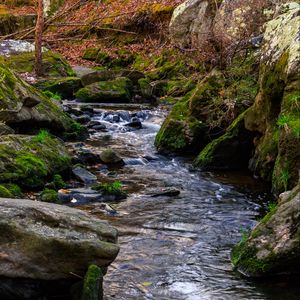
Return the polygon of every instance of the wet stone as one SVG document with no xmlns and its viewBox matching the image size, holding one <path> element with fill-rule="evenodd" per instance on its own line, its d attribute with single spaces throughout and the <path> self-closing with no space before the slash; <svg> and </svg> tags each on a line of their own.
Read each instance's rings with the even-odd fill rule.
<svg viewBox="0 0 300 300">
<path fill-rule="evenodd" d="M 97 177 L 93 174 L 85 169 L 79 166 L 78 166 L 74 168 L 73 167 L 72 171 L 76 178 L 83 182 L 83 183 L 88 184 L 95 183 L 97 181 Z"/>
<path fill-rule="evenodd" d="M 180 194 L 180 190 L 172 188 L 164 188 L 166 189 L 162 189 L 158 191 L 156 191 L 152 193 L 152 192 L 150 193 L 151 197 L 161 197 L 159 196 L 169 197 L 178 196 Z"/>
</svg>

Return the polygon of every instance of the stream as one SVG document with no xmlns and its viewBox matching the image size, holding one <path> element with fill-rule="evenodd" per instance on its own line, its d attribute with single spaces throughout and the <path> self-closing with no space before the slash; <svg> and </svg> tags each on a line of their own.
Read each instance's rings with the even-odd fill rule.
<svg viewBox="0 0 300 300">
<path fill-rule="evenodd" d="M 243 233 L 256 225 L 256 219 L 262 211 L 262 204 L 268 197 L 265 186 L 244 173 L 227 173 L 222 174 L 202 173 L 192 168 L 191 160 L 178 157 L 169 157 L 158 154 L 154 146 L 155 136 L 167 114 L 166 110 L 131 107 L 130 116 L 138 117 L 144 125 L 142 129 L 129 130 L 125 125 L 128 121 L 128 114 L 122 106 L 113 111 L 113 107 L 94 109 L 92 120 L 99 121 L 107 127 L 105 131 L 94 131 L 85 144 L 95 150 L 101 147 L 110 147 L 119 153 L 126 163 L 123 167 L 109 169 L 96 166 L 94 170 L 100 181 L 120 180 L 129 194 L 127 200 L 111 205 L 117 211 L 117 215 L 100 215 L 119 230 L 119 242 L 121 250 L 116 260 L 109 268 L 104 280 L 104 289 L 105 299 L 167 299 L 185 300 L 238 299 L 299 299 L 299 289 L 296 284 L 282 280 L 273 282 L 247 280 L 232 270 L 230 259 L 230 250 L 241 238 Z M 180 195 L 171 197 L 161 196 L 151 197 L 150 192 L 159 191 L 166 187 L 180 190 Z"/>
</svg>

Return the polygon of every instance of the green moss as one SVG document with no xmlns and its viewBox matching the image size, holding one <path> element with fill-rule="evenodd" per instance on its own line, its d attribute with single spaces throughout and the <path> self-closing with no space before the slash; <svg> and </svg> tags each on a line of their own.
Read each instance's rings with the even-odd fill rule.
<svg viewBox="0 0 300 300">
<path fill-rule="evenodd" d="M 1 185 L 0 186 L 0 198 L 14 198 L 13 195 L 5 186 Z"/>
<path fill-rule="evenodd" d="M 69 168 L 71 160 L 62 144 L 56 139 L 49 136 L 41 140 L 37 140 L 33 137 L 7 136 L 2 136 L 0 144 L 0 155 L 1 159 L 0 168 L 0 182 L 17 183 L 21 186 L 32 188 L 43 186 L 48 176 L 65 171 Z"/>
<path fill-rule="evenodd" d="M 200 153 L 193 164 L 203 169 L 228 169 L 243 168 L 248 162 L 249 149 L 248 148 L 252 142 L 251 137 L 249 133 L 245 132 L 244 125 L 244 118 L 247 111 L 245 111 L 229 126 L 224 134 L 218 138 L 209 143 Z"/>
<path fill-rule="evenodd" d="M 53 184 L 56 189 L 58 189 L 65 188 L 66 184 L 63 179 L 61 175 L 57 174 L 56 173 L 53 177 Z"/>
<path fill-rule="evenodd" d="M 90 102 L 88 101 L 95 102 L 105 102 L 114 100 L 124 102 L 131 100 L 132 88 L 132 83 L 129 79 L 125 78 L 117 78 L 119 79 L 108 81 L 104 81 L 91 84 L 81 89 L 75 94 L 76 98 L 81 99 L 79 100 Z"/>
<path fill-rule="evenodd" d="M 60 95 L 56 93 L 52 93 L 51 91 L 45 90 L 47 91 L 43 91 L 43 94 L 47 97 L 51 99 L 53 99 L 57 101 L 61 101 L 62 99 Z"/>
<path fill-rule="evenodd" d="M 55 79 L 51 79 L 46 81 L 42 81 L 37 84 L 36 83 L 36 87 L 42 90 L 45 95 L 46 90 L 47 91 L 51 92 L 50 96 L 54 95 L 58 95 L 63 98 L 72 98 L 75 92 L 81 88 L 82 86 L 81 81 L 79 78 L 75 77 L 65 77 L 63 78 Z"/>
<path fill-rule="evenodd" d="M 122 189 L 122 183 L 119 181 L 115 181 L 111 183 L 104 183 L 98 184 L 92 187 L 92 189 L 103 192 L 105 194 L 109 195 L 124 196 L 122 195 L 126 196 L 126 194 Z"/>
<path fill-rule="evenodd" d="M 102 289 L 102 283 L 103 277 L 101 269 L 98 266 L 94 265 L 90 265 L 84 279 L 83 288 L 82 293 L 81 300 L 96 300 L 100 299 L 103 292 Z"/>
<path fill-rule="evenodd" d="M 58 203 L 59 199 L 58 196 L 58 192 L 54 190 L 50 189 L 45 189 L 39 196 L 40 201 L 45 202 L 54 203 Z"/>
<path fill-rule="evenodd" d="M 83 54 L 82 58 L 88 60 L 95 61 L 97 58 L 98 54 L 100 50 L 101 49 L 95 48 L 88 48 L 88 50 L 87 48 Z"/>
<path fill-rule="evenodd" d="M 242 241 L 237 245 L 234 247 L 231 253 L 231 260 L 235 268 L 239 268 L 240 271 L 244 274 L 250 276 L 255 276 L 263 274 L 267 272 L 270 263 L 267 261 L 258 259 L 256 256 L 257 251 L 254 247 L 250 247 L 247 243 L 247 239 L 246 241 Z"/>
<path fill-rule="evenodd" d="M 74 72 L 70 66 L 64 58 L 59 54 L 49 51 L 43 53 L 43 74 L 48 77 L 56 77 L 75 76 Z M 35 56 L 33 52 L 28 52 L 24 53 L 8 56 L 10 57 L 0 57 L 0 62 L 4 63 L 8 67 L 20 73 L 29 72 L 34 72 L 35 68 Z"/>
<path fill-rule="evenodd" d="M 23 183 L 24 185 L 33 187 L 37 187 L 42 185 L 44 181 L 44 179 L 47 174 L 47 167 L 44 161 L 38 157 L 33 154 L 34 153 L 23 152 L 16 157 L 15 161 L 16 173 L 15 175 L 19 177 L 23 177 L 24 182 Z"/>
<path fill-rule="evenodd" d="M 13 196 L 13 198 L 22 198 L 23 196 L 21 188 L 17 185 L 15 184 L 7 183 L 2 185 L 4 186 L 4 187 L 9 190 L 9 191 Z"/>
</svg>

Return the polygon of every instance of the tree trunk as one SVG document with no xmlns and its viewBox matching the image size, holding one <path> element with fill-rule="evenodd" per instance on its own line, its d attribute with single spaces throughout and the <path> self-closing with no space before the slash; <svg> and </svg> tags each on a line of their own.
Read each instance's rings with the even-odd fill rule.
<svg viewBox="0 0 300 300">
<path fill-rule="evenodd" d="M 36 58 L 35 67 L 35 71 L 37 76 L 43 75 L 42 74 L 42 37 L 44 21 L 44 14 L 43 9 L 44 11 L 44 5 L 43 0 L 36 0 L 38 1 L 37 14 L 37 18 L 35 34 L 35 60 Z"/>
</svg>

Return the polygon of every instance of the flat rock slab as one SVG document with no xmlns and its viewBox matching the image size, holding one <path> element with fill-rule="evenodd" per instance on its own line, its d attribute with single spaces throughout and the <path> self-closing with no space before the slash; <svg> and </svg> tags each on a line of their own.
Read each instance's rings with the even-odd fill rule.
<svg viewBox="0 0 300 300">
<path fill-rule="evenodd" d="M 74 278 L 74 273 L 83 277 L 87 269 L 90 264 L 95 264 L 101 267 L 106 267 L 115 259 L 119 251 L 119 246 L 116 245 L 117 239 L 117 230 L 105 222 L 93 217 L 86 213 L 76 209 L 59 205 L 28 200 L 10 199 L 0 198 L 0 276 L 12 278 L 26 278 L 48 280 L 52 280 Z"/>
<path fill-rule="evenodd" d="M 91 184 L 96 182 L 97 181 L 97 177 L 93 174 L 85 169 L 79 166 L 72 169 L 73 174 L 81 181 L 86 184 Z"/>
</svg>

